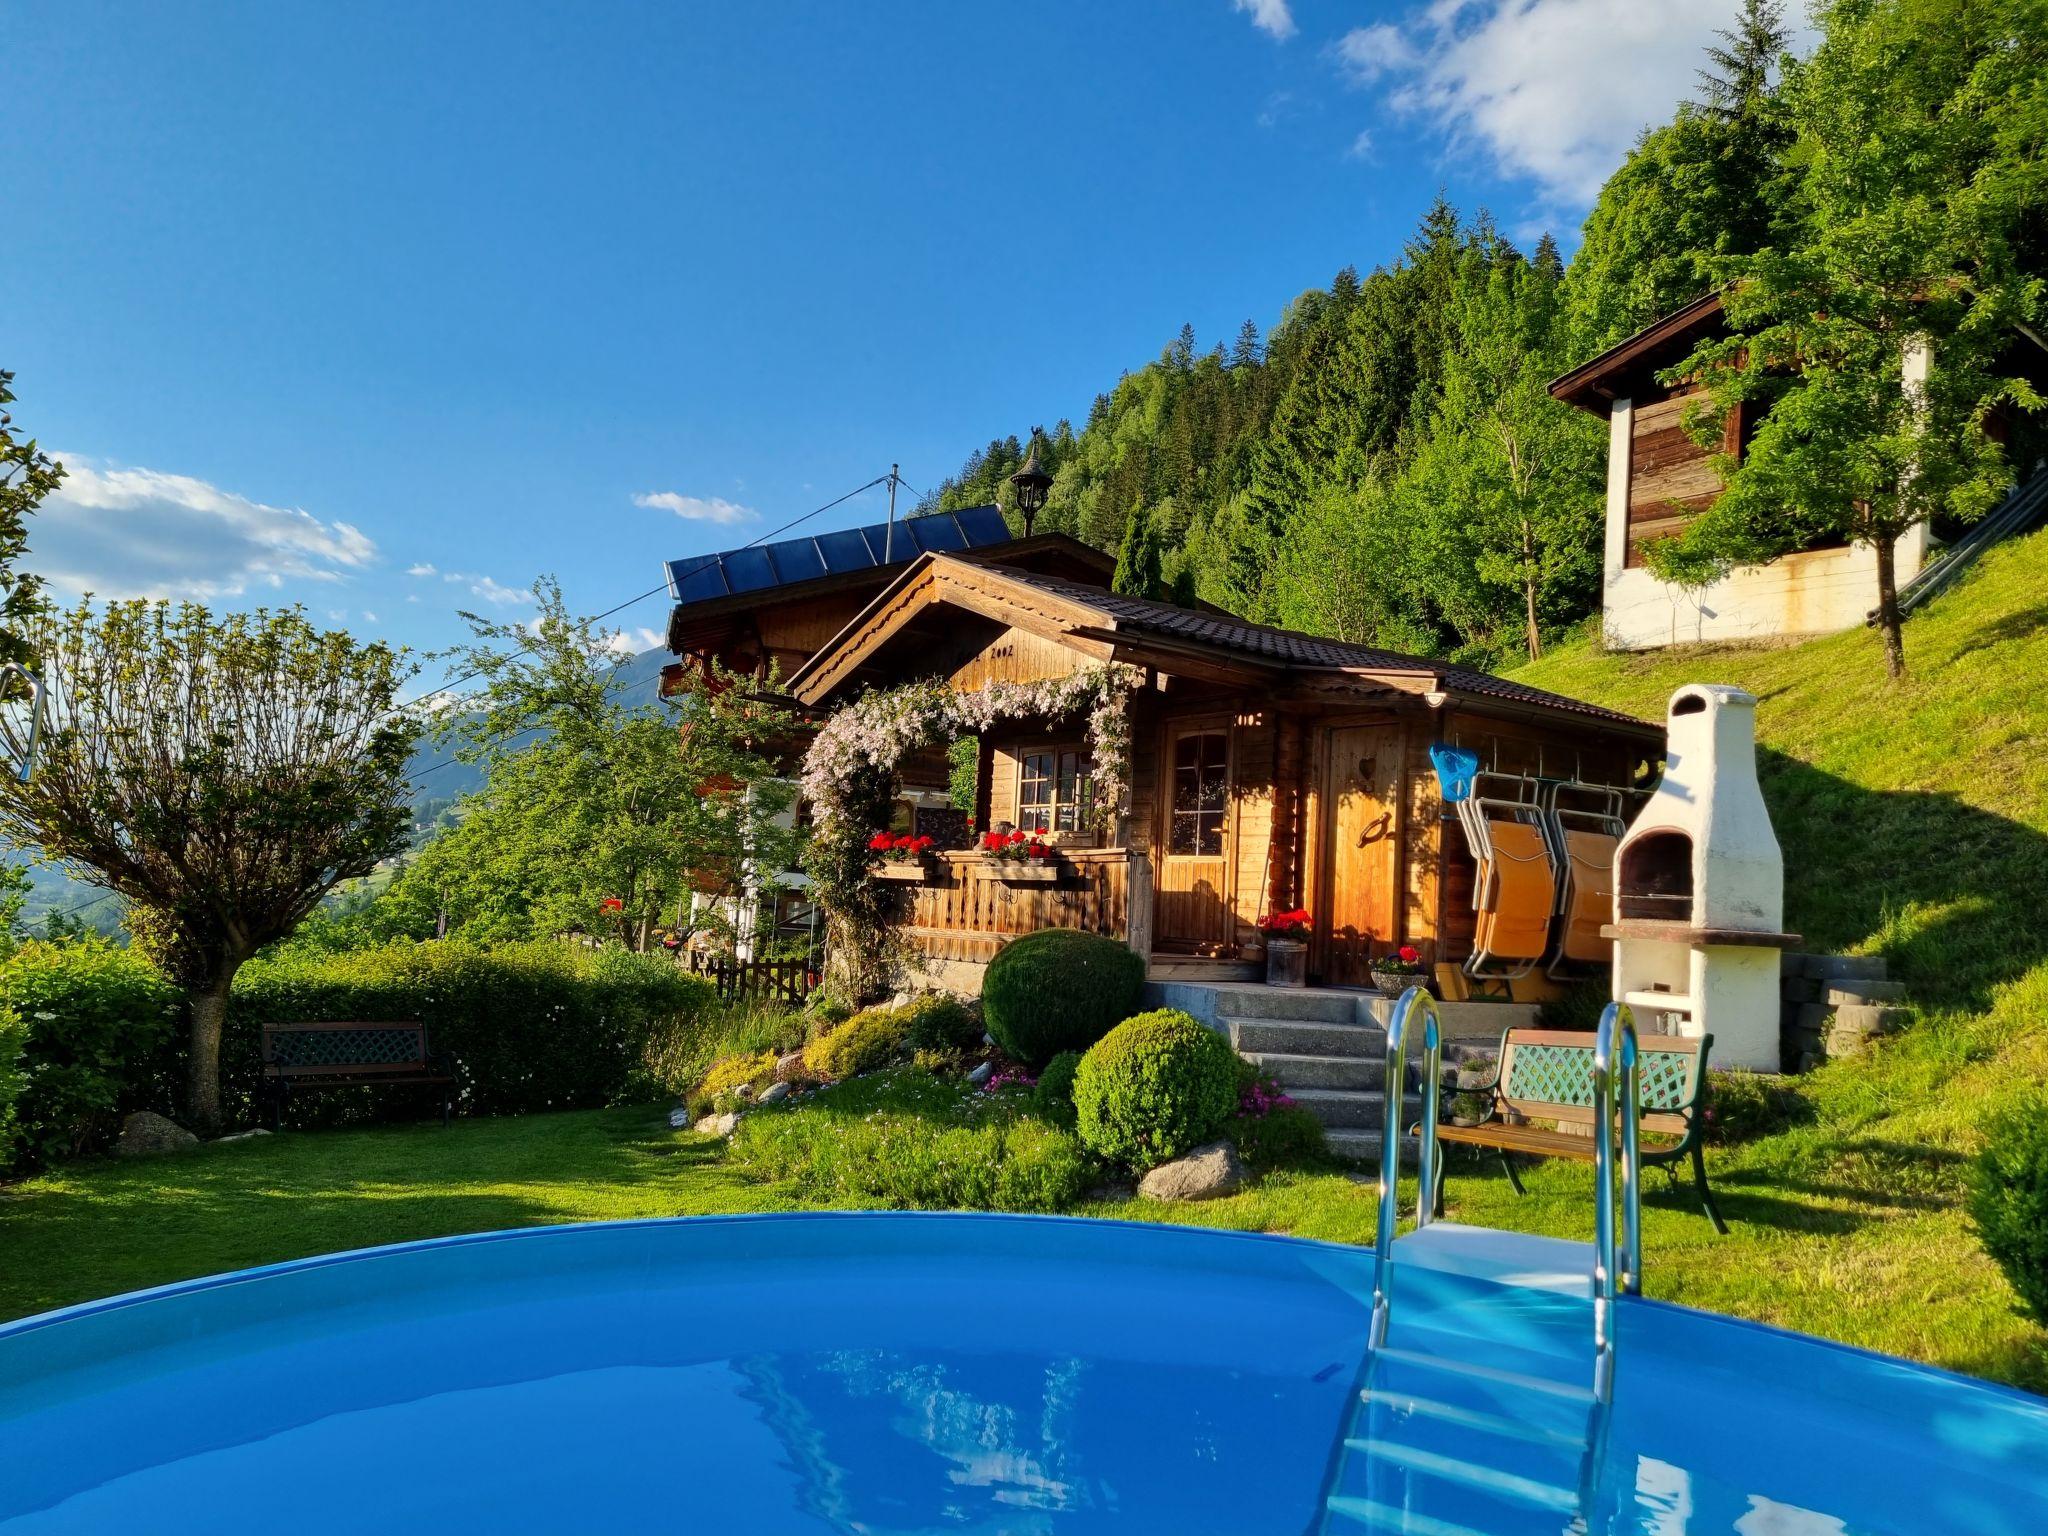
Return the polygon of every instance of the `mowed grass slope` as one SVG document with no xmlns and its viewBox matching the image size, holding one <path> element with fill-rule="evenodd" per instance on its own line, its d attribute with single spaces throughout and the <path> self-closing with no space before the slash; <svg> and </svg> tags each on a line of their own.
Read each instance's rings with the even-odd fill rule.
<svg viewBox="0 0 2048 1536">
<path fill-rule="evenodd" d="M 1918 1015 L 1915 1025 L 1862 1060 L 1832 1064 L 1805 1081 L 1816 1122 L 1718 1159 L 1722 1182 L 1831 1213 L 1838 1230 L 1773 1245 L 1723 1272 L 1688 1275 L 1684 1298 L 2048 1389 L 2048 1333 L 2014 1314 L 2012 1292 L 1981 1251 L 1961 1207 L 1965 1166 L 1986 1114 L 2026 1084 L 2048 1078 L 2048 531 L 1995 548 L 1960 585 L 1907 625 L 1908 680 L 1887 680 L 1876 634 L 1863 630 L 1779 648 L 1704 646 L 1629 657 L 1577 643 L 1513 673 L 1520 680 L 1659 719 L 1670 692 L 1685 682 L 1735 683 L 1759 696 L 1760 773 L 1787 866 L 1787 923 L 1815 949 L 1884 955 Z"/>
</svg>

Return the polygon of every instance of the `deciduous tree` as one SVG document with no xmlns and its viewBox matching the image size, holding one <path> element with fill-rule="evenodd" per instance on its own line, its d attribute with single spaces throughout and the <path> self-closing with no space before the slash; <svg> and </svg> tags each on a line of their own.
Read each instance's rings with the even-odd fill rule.
<svg viewBox="0 0 2048 1536">
<path fill-rule="evenodd" d="M 259 948 L 287 936 L 340 881 L 362 876 L 404 847 L 409 821 L 404 772 L 416 725 L 393 705 L 412 669 L 394 649 L 314 627 L 299 608 L 217 616 L 199 606 L 133 601 L 32 616 L 23 631 L 48 687 L 46 726 L 30 781 L 0 775 L 0 831 L 79 869 L 131 901 L 130 928 L 190 995 L 189 1108 L 198 1127 L 219 1127 L 219 1045 L 226 1002 L 236 972 Z M 20 705 L 0 721 L 0 738 L 17 754 L 26 746 Z"/>
</svg>

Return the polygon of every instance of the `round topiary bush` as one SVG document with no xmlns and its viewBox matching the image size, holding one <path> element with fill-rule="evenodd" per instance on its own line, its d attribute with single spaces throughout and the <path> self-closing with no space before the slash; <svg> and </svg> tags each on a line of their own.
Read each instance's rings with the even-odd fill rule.
<svg viewBox="0 0 2048 1536">
<path fill-rule="evenodd" d="M 1213 1138 L 1230 1122 L 1238 1101 L 1238 1058 L 1226 1040 L 1182 1011 L 1158 1010 L 1125 1020 L 1085 1053 L 1075 1074 L 1074 1093 L 1078 1132 L 1086 1146 L 1105 1158 L 1141 1171 L 1172 1159 Z"/>
<path fill-rule="evenodd" d="M 1121 942 L 1104 936 L 1071 930 L 1047 929 L 1020 937 L 1003 948 L 988 965 L 982 989 L 983 1020 L 988 1032 L 1006 1053 L 1036 1068 L 1064 1050 L 1087 1050 L 1137 1007 L 1146 971 L 1143 959 Z"/>
<path fill-rule="evenodd" d="M 2048 1091 L 2035 1088 L 1994 1118 L 1985 1126 L 1986 1141 L 1971 1170 L 1968 1210 L 1987 1250 L 2005 1272 L 2024 1307 L 2043 1323 L 2048 1323 Z"/>
</svg>

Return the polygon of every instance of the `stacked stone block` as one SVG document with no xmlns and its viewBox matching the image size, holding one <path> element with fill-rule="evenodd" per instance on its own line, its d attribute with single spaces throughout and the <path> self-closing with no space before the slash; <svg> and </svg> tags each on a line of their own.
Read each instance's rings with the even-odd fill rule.
<svg viewBox="0 0 2048 1536">
<path fill-rule="evenodd" d="M 1912 1013 L 1903 1003 L 1903 984 L 1888 979 L 1886 962 L 1880 957 L 1823 955 L 1789 952 L 1784 955 L 1781 976 L 1781 1048 L 1784 1071 L 1805 1072 L 1827 1060 L 1864 1054 L 1874 1040 L 1905 1025 Z"/>
</svg>

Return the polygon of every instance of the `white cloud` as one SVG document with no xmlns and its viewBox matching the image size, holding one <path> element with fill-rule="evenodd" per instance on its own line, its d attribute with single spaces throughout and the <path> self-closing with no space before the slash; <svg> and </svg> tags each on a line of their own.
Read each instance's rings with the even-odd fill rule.
<svg viewBox="0 0 2048 1536">
<path fill-rule="evenodd" d="M 466 584 L 470 594 L 484 602 L 497 606 L 522 606 L 531 604 L 536 600 L 531 589 L 510 587 L 485 574 L 448 573 L 447 580 Z"/>
<path fill-rule="evenodd" d="M 606 644 L 611 650 L 622 657 L 633 657 L 651 649 L 666 648 L 666 638 L 661 631 L 645 626 L 633 626 L 607 635 Z"/>
<path fill-rule="evenodd" d="M 442 579 L 445 583 L 465 586 L 471 595 L 485 602 L 500 606 L 521 606 L 533 603 L 536 599 L 530 589 L 510 587 L 485 574 L 450 571 L 442 573 Z"/>
<path fill-rule="evenodd" d="M 1251 15 L 1253 25 L 1275 39 L 1283 41 L 1294 36 L 1297 29 L 1288 0 L 1232 0 L 1233 11 Z"/>
<path fill-rule="evenodd" d="M 365 623 L 375 624 L 379 622 L 377 614 L 374 611 L 364 610 L 362 616 Z"/>
<path fill-rule="evenodd" d="M 1374 143 L 1370 130 L 1359 130 L 1347 152 L 1347 157 L 1360 160 L 1368 160 L 1372 158 Z"/>
<path fill-rule="evenodd" d="M 143 468 L 101 467 L 85 457 L 60 454 L 68 472 L 59 489 L 45 499 L 31 527 L 31 553 L 23 563 L 65 594 L 92 592 L 108 598 L 163 597 L 206 599 L 240 596 L 252 587 L 280 588 L 290 581 L 335 582 L 374 563 L 376 544 L 347 522 L 324 522 L 305 511 L 256 502 L 196 478 Z"/>
<path fill-rule="evenodd" d="M 632 498 L 634 505 L 644 508 L 667 510 L 686 520 L 728 524 L 750 521 L 758 515 L 754 510 L 719 497 L 701 498 L 683 495 L 675 492 L 637 493 Z"/>
<path fill-rule="evenodd" d="M 1387 84 L 1392 107 L 1430 123 L 1456 147 L 1478 149 L 1504 174 L 1532 180 L 1543 196 L 1586 207 L 1643 129 L 1667 120 L 1680 100 L 1694 93 L 1704 50 L 1739 10 L 1739 0 L 1437 0 L 1412 10 L 1398 26 L 1383 23 L 1352 31 L 1332 50 L 1338 69 L 1356 85 Z M 1804 28 L 1794 37 L 1795 50 L 1812 40 Z"/>
<path fill-rule="evenodd" d="M 438 574 L 437 569 L 433 564 L 425 562 L 419 562 L 407 568 L 406 575 L 416 578 L 427 578 Z"/>
<path fill-rule="evenodd" d="M 1413 69 L 1421 60 L 1421 52 L 1400 27 L 1384 22 L 1350 30 L 1331 47 L 1330 53 L 1346 81 L 1357 86 L 1369 86 L 1388 73 Z"/>
</svg>

